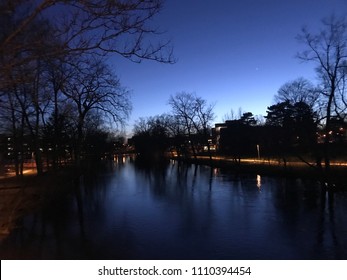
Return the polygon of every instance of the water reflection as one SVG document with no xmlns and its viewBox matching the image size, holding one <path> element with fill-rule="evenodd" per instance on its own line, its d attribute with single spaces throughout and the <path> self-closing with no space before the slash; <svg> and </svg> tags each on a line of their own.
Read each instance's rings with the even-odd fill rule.
<svg viewBox="0 0 347 280">
<path fill-rule="evenodd" d="M 261 175 L 257 174 L 256 176 L 256 180 L 257 184 L 256 184 L 258 189 L 259 189 L 260 192 L 261 186 Z"/>
<path fill-rule="evenodd" d="M 0 246 L 0 258 L 69 259 L 346 259 L 347 255 L 347 199 L 345 193 L 329 193 L 316 182 L 282 178 L 275 178 L 254 174 L 234 174 L 224 170 L 169 161 L 149 165 L 130 158 L 119 158 L 100 175 L 100 171 L 86 175 L 73 183 L 69 192 L 52 198 L 43 210 L 23 218 L 18 227 Z"/>
</svg>

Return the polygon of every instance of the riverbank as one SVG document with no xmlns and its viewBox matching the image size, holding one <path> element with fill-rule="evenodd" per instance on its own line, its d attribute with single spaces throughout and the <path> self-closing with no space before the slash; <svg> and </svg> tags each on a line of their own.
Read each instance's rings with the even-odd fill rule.
<svg viewBox="0 0 347 280">
<path fill-rule="evenodd" d="M 306 162 L 292 159 L 287 161 L 270 159 L 257 159 L 251 158 L 238 160 L 225 156 L 212 156 L 212 159 L 208 156 L 201 156 L 200 156 L 181 159 L 177 157 L 172 157 L 173 160 L 183 161 L 194 164 L 207 165 L 216 168 L 221 168 L 237 173 L 254 173 L 262 175 L 279 176 L 288 177 L 316 179 L 342 188 L 347 189 L 347 162 L 331 162 L 329 174 L 327 174 L 324 164 L 319 167 L 315 165 L 315 163 Z"/>
<path fill-rule="evenodd" d="M 42 176 L 38 176 L 34 173 L 28 173 L 21 177 L 7 176 L 0 179 L 0 241 L 6 237 L 17 225 L 22 216 L 35 211 L 51 201 L 59 194 L 66 193 L 71 185 L 74 175 L 73 170 L 68 169 L 52 172 L 45 172 Z"/>
</svg>

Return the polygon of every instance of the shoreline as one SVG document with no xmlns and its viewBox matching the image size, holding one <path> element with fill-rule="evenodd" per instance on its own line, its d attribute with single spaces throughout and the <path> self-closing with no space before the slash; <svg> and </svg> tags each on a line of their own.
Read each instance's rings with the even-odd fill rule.
<svg viewBox="0 0 347 280">
<path fill-rule="evenodd" d="M 253 173 L 263 175 L 302 178 L 307 178 L 316 179 L 320 181 L 330 183 L 336 186 L 337 185 L 347 190 L 347 163 L 341 162 L 332 162 L 329 173 L 327 175 L 324 165 L 320 167 L 313 165 L 313 163 L 308 164 L 302 161 L 287 161 L 284 165 L 283 161 L 263 159 L 243 159 L 239 162 L 228 157 L 212 156 L 212 160 L 207 156 L 199 156 L 195 159 L 194 157 L 186 158 L 171 157 L 171 159 L 192 164 L 205 165 L 214 168 L 221 168 L 237 173 Z"/>
<path fill-rule="evenodd" d="M 71 185 L 74 174 L 69 170 L 61 170 L 57 172 L 45 172 L 42 176 L 38 176 L 35 174 L 26 174 L 20 177 L 12 176 L 0 178 L 0 242 L 8 236 L 18 225 L 18 221 L 26 214 L 34 212 L 38 209 L 49 203 L 54 197 L 60 193 L 71 191 Z"/>
</svg>

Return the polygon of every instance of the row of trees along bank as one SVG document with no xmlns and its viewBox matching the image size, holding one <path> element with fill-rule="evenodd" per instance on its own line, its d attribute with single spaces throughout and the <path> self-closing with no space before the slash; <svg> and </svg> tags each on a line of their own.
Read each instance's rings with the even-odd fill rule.
<svg viewBox="0 0 347 280">
<path fill-rule="evenodd" d="M 25 152 L 29 149 L 34 155 L 38 174 L 43 173 L 43 159 L 49 156 L 54 168 L 71 157 L 79 167 L 82 156 L 87 153 L 86 149 L 88 136 L 99 136 L 110 128 L 114 129 L 123 125 L 130 113 L 131 107 L 128 91 L 121 85 L 119 80 L 106 61 L 111 53 L 136 62 L 143 60 L 152 60 L 164 63 L 173 63 L 172 51 L 169 42 L 157 41 L 158 35 L 157 28 L 150 25 L 150 21 L 161 9 L 162 1 L 158 0 L 140 1 L 64 1 L 60 0 L 26 1 L 5 0 L 0 2 L 0 117 L 1 129 L 0 133 L 11 139 L 11 148 L 17 176 L 22 173 Z"/>
<path fill-rule="evenodd" d="M 229 120 L 229 124 L 233 124 L 238 130 L 221 140 L 225 146 L 233 147 L 234 150 L 222 151 L 240 157 L 242 153 L 242 147 L 248 144 L 253 148 L 262 141 L 256 137 L 263 134 L 262 139 L 268 141 L 261 146 L 267 147 L 269 155 L 276 155 L 282 157 L 290 155 L 300 157 L 304 160 L 303 155 L 313 156 L 319 165 L 322 160 L 326 170 L 329 172 L 332 152 L 344 155 L 344 145 L 336 147 L 336 143 L 346 139 L 347 98 L 347 23 L 345 18 L 337 18 L 333 16 L 322 21 L 322 29 L 316 33 L 312 33 L 306 28 L 302 29 L 296 39 L 304 45 L 304 50 L 297 54 L 297 59 L 313 64 L 317 74 L 317 85 L 304 78 L 300 78 L 286 83 L 280 88 L 275 98 L 276 104 L 269 106 L 263 123 L 258 123 L 251 112 L 244 113 L 237 119 Z M 134 129 L 134 142 L 139 152 L 146 154 L 153 152 L 159 154 L 171 147 L 179 154 L 191 154 L 196 158 L 197 151 L 201 151 L 201 147 L 206 147 L 209 151 L 212 143 L 208 140 L 212 137 L 213 105 L 208 105 L 206 100 L 193 94 L 183 92 L 171 97 L 169 103 L 172 109 L 171 113 L 139 120 Z M 246 127 L 256 127 L 253 132 Z M 214 136 L 214 141 L 218 141 L 218 136 Z"/>
</svg>

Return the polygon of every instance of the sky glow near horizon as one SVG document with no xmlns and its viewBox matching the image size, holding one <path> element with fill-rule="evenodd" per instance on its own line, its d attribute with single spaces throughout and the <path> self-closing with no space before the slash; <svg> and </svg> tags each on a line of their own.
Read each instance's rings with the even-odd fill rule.
<svg viewBox="0 0 347 280">
<path fill-rule="evenodd" d="M 112 58 L 112 64 L 122 84 L 131 91 L 133 110 L 126 129 L 128 133 L 132 132 L 134 122 L 141 117 L 147 117 L 171 112 L 168 103 L 169 96 L 181 91 L 192 92 L 214 104 L 215 123 L 223 121 L 226 114 L 230 113 L 231 108 L 237 115 L 240 107 L 243 112 L 249 111 L 256 115 L 266 115 L 266 110 L 273 102 L 274 97 L 281 85 L 299 77 L 303 77 L 315 82 L 314 64 L 301 62 L 294 56 L 305 46 L 298 43 L 295 37 L 299 34 L 302 27 L 307 26 L 309 30 L 316 31 L 320 28 L 322 19 L 333 14 L 337 16 L 347 15 L 347 0 L 244 0 L 240 1 L 224 0 L 165 0 L 163 11 L 154 18 L 153 25 L 166 32 L 163 37 L 171 40 L 174 47 L 174 55 L 177 61 L 174 65 L 156 63 L 152 61 L 144 61 L 140 64 L 134 63 L 122 58 Z"/>
</svg>

